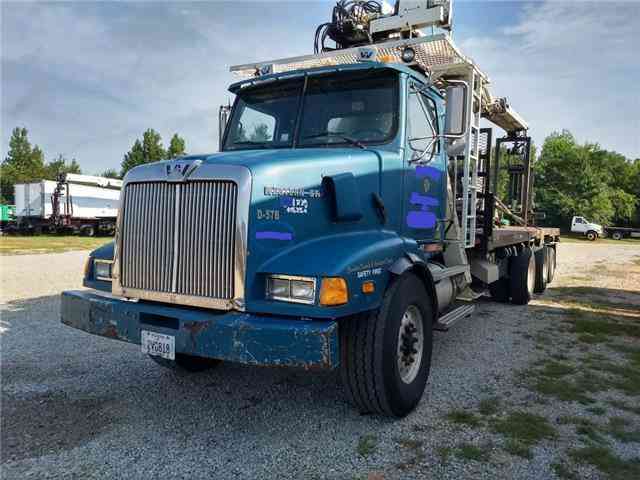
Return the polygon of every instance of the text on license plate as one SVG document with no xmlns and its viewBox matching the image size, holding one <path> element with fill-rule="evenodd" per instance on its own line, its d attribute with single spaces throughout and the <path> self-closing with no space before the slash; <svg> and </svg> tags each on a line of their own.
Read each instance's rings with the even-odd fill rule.
<svg viewBox="0 0 640 480">
<path fill-rule="evenodd" d="M 175 359 L 175 337 L 173 336 L 142 330 L 141 333 L 141 349 L 143 354 L 154 355 L 173 360 Z"/>
</svg>

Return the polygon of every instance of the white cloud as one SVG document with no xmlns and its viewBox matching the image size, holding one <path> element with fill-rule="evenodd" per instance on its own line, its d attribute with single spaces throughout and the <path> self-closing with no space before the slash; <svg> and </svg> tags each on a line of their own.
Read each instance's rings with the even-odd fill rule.
<svg viewBox="0 0 640 480">
<path fill-rule="evenodd" d="M 636 85 L 640 70 L 637 36 L 640 26 L 640 4 L 629 2 L 620 3 L 562 2 L 542 2 L 534 4 L 528 4 L 515 24 L 491 35 L 463 38 L 461 48 L 473 57 L 491 78 L 494 95 L 508 97 L 512 105 L 529 121 L 532 134 L 539 145 L 550 132 L 565 128 L 571 130 L 580 141 L 598 142 L 604 148 L 618 151 L 633 159 L 640 156 L 640 90 Z"/>
</svg>

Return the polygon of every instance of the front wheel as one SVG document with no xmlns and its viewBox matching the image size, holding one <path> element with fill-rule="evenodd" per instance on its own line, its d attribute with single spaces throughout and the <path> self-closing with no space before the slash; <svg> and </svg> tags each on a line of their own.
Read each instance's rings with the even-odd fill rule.
<svg viewBox="0 0 640 480">
<path fill-rule="evenodd" d="M 351 402 L 363 413 L 374 413 L 397 417 L 403 417 L 412 411 L 421 399 L 429 375 L 433 340 L 433 314 L 430 298 L 422 282 L 416 275 L 410 273 L 402 276 L 392 284 L 385 295 L 382 306 L 379 310 L 345 319 L 340 323 L 341 373 L 346 392 Z"/>
<path fill-rule="evenodd" d="M 598 237 L 598 236 L 597 232 L 593 231 L 588 231 L 586 234 L 587 239 L 590 241 L 595 241 Z"/>
</svg>

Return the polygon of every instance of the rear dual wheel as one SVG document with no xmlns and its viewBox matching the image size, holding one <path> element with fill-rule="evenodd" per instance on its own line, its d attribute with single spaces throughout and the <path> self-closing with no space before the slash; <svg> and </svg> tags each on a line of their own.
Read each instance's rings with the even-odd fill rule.
<svg viewBox="0 0 640 480">
<path fill-rule="evenodd" d="M 389 416 L 402 417 L 412 411 L 421 399 L 429 375 L 433 340 L 432 324 L 433 314 L 430 298 L 421 279 L 409 272 L 396 280 L 386 292 L 382 306 L 378 310 L 343 320 L 340 326 L 341 374 L 347 395 L 352 403 L 363 413 L 375 413 Z"/>
<path fill-rule="evenodd" d="M 534 290 L 536 278 L 536 264 L 533 252 L 530 247 L 526 247 L 516 256 L 511 258 L 510 267 L 510 290 L 512 303 L 519 305 L 524 305 L 528 304 L 532 297 Z"/>
<path fill-rule="evenodd" d="M 544 246 L 535 252 L 535 278 L 534 293 L 543 293 L 546 289 L 548 283 L 549 265 L 549 255 L 547 247 Z"/>
</svg>

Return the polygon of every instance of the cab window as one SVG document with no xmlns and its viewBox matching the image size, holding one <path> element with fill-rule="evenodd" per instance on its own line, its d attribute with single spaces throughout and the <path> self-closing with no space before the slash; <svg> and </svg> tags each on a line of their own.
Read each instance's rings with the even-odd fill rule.
<svg viewBox="0 0 640 480">
<path fill-rule="evenodd" d="M 413 151 L 412 158 L 417 159 L 422 157 L 422 160 L 428 161 L 431 157 L 439 152 L 439 142 L 437 137 L 439 132 L 437 109 L 435 101 L 419 90 L 418 85 L 412 85 L 408 100 L 407 120 L 408 126 L 408 140 L 410 148 Z"/>
</svg>

